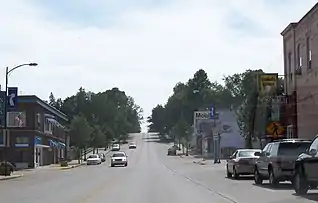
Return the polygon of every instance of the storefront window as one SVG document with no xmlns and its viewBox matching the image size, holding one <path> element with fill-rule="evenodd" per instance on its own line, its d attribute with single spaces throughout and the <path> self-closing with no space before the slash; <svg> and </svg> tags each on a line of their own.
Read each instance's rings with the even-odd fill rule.
<svg viewBox="0 0 318 203">
<path fill-rule="evenodd" d="M 4 146 L 4 137 L 2 131 L 0 134 L 0 146 Z"/>
<path fill-rule="evenodd" d="M 23 136 L 19 136 L 21 137 L 16 137 L 16 139 L 15 146 L 18 147 L 28 147 L 29 145 L 29 137 Z"/>
</svg>

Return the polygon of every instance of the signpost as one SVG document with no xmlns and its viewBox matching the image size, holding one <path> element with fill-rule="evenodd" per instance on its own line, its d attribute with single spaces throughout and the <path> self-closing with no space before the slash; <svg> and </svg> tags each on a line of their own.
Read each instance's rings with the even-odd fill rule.
<svg viewBox="0 0 318 203">
<path fill-rule="evenodd" d="M 217 134 L 213 136 L 214 150 L 214 163 L 220 163 L 220 156 L 221 152 L 220 141 L 220 134 Z"/>
<path fill-rule="evenodd" d="M 8 87 L 8 102 L 7 100 L 8 104 L 8 108 L 11 109 L 16 109 L 18 101 L 18 88 L 16 87 Z"/>
<path fill-rule="evenodd" d="M 199 120 L 213 120 L 214 122 L 213 129 L 215 126 L 215 121 L 219 119 L 219 116 L 215 111 L 214 105 L 211 105 L 209 111 L 195 111 L 194 114 L 194 136 L 197 136 L 201 134 L 202 138 L 201 139 L 201 153 L 203 157 L 204 147 L 204 142 L 203 135 L 201 131 L 197 125 Z M 218 156 L 219 152 L 220 145 L 219 144 L 216 145 L 214 144 L 214 157 Z M 217 143 L 219 143 L 219 134 L 216 139 L 217 140 Z M 216 149 L 217 151 L 217 152 L 215 151 Z M 212 142 L 215 143 L 214 141 Z"/>
</svg>

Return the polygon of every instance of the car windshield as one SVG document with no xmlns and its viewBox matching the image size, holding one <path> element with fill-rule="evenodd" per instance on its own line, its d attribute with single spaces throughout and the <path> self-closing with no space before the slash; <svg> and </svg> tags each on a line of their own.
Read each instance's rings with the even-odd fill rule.
<svg viewBox="0 0 318 203">
<path fill-rule="evenodd" d="M 116 153 L 111 156 L 113 157 L 125 157 L 125 154 L 123 153 Z"/>
<path fill-rule="evenodd" d="M 238 156 L 239 157 L 253 157 L 255 152 L 258 152 L 254 150 L 250 150 L 252 151 L 239 151 Z"/>
<path fill-rule="evenodd" d="M 119 147 L 119 144 L 114 144 L 113 147 Z"/>
<path fill-rule="evenodd" d="M 130 145 L 135 145 L 135 143 L 130 143 Z"/>
<path fill-rule="evenodd" d="M 98 155 L 89 155 L 88 159 L 89 158 L 98 158 Z"/>
<path fill-rule="evenodd" d="M 287 156 L 297 156 L 302 153 L 306 151 L 306 150 L 310 145 L 310 143 L 308 142 L 297 142 L 295 143 L 282 143 L 279 145 L 278 154 L 278 155 Z"/>
</svg>

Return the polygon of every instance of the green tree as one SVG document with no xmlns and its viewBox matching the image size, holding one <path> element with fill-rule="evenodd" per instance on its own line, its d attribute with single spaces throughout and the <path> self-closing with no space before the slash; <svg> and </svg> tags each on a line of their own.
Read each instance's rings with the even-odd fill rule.
<svg viewBox="0 0 318 203">
<path fill-rule="evenodd" d="M 235 106 L 237 118 L 237 122 L 240 129 L 241 135 L 245 137 L 246 143 L 246 147 L 251 148 L 252 146 L 252 141 L 254 137 L 255 122 L 256 114 L 256 109 L 258 101 L 258 88 L 257 90 L 258 85 L 257 83 L 259 74 L 264 72 L 261 70 L 248 70 L 240 74 L 236 74 L 224 77 L 225 86 L 230 93 L 232 94 L 233 98 L 232 102 Z"/>
<path fill-rule="evenodd" d="M 77 148 L 78 152 L 78 155 L 80 155 L 82 150 L 86 148 L 88 145 L 90 140 L 91 132 L 92 134 L 92 129 L 86 119 L 83 115 L 78 115 L 73 118 L 70 125 L 70 130 L 69 132 L 72 139 L 73 145 Z M 79 162 L 81 156 L 77 156 L 79 157 Z"/>
<path fill-rule="evenodd" d="M 167 103 L 163 106 L 156 106 L 153 110 L 151 116 L 149 116 L 148 121 L 150 123 L 149 130 L 153 131 L 157 131 L 161 133 L 166 133 L 170 134 L 173 139 L 176 135 L 176 128 L 177 124 L 183 119 L 187 124 L 189 129 L 193 121 L 193 112 L 197 110 L 207 110 L 212 104 L 218 107 L 227 107 L 231 106 L 232 96 L 231 92 L 220 84 L 216 82 L 211 83 L 208 78 L 207 74 L 204 70 L 200 69 L 194 74 L 193 78 L 191 78 L 185 83 L 178 82 L 173 89 L 173 93 L 168 99 Z M 180 133 L 185 137 L 185 134 Z"/>
<path fill-rule="evenodd" d="M 163 106 L 162 105 L 158 105 L 154 108 L 153 108 L 151 116 L 148 117 L 148 123 L 150 123 L 148 127 L 150 132 L 159 132 L 160 135 L 164 135 L 165 133 L 165 129 L 166 125 L 165 120 L 165 110 Z"/>
<path fill-rule="evenodd" d="M 51 92 L 49 96 L 49 105 L 50 105 L 54 107 L 56 106 L 56 101 L 54 96 L 52 92 Z"/>
<path fill-rule="evenodd" d="M 90 142 L 91 140 L 91 145 L 94 149 L 93 148 L 94 153 L 96 148 L 97 150 L 96 154 L 97 152 L 98 154 L 98 148 L 103 147 L 107 146 L 106 145 L 106 141 L 105 136 L 106 137 L 101 128 L 99 125 L 94 125 L 92 128 L 91 138 Z"/>
</svg>

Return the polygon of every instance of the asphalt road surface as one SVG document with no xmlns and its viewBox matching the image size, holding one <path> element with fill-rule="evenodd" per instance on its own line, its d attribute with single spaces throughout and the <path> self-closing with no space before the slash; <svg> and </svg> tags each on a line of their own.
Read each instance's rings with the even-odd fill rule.
<svg viewBox="0 0 318 203">
<path fill-rule="evenodd" d="M 168 202 L 183 203 L 258 203 L 305 203 L 318 201 L 318 194 L 311 194 L 305 197 L 301 197 L 295 196 L 293 191 L 289 184 L 283 185 L 277 189 L 271 189 L 265 186 L 261 187 L 253 185 L 253 180 L 246 178 L 239 180 L 231 180 L 225 178 L 224 165 L 209 165 L 203 166 L 192 163 L 191 158 L 170 157 L 166 156 L 167 148 L 171 145 L 158 143 L 156 140 L 146 135 L 137 135 L 133 137 L 137 145 L 137 149 L 129 150 L 126 144 L 122 146 L 122 150 L 127 152 L 128 156 L 128 167 L 109 167 L 109 160 L 110 154 L 107 155 L 107 161 L 101 165 L 91 166 L 84 166 L 69 170 L 44 169 L 34 170 L 25 174 L 22 178 L 0 182 L 0 198 L 1 202 L 20 203 L 53 203 L 57 202 L 66 203 L 162 203 Z"/>
</svg>

